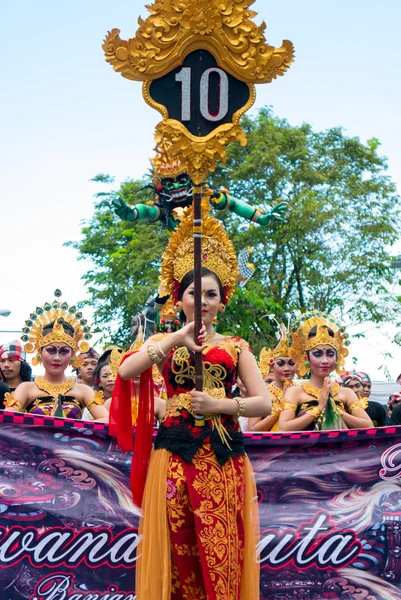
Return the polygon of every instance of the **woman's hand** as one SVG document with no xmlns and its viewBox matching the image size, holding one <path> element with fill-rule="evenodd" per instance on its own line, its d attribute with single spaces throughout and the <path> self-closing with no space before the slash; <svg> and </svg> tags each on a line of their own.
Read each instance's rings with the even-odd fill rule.
<svg viewBox="0 0 401 600">
<path fill-rule="evenodd" d="M 205 326 L 203 322 L 197 342 L 196 344 L 194 337 L 194 333 L 195 323 L 191 322 L 186 325 L 174 334 L 178 342 L 178 345 L 186 346 L 190 350 L 196 352 L 200 352 L 205 348 L 204 344 L 207 334 Z"/>
<path fill-rule="evenodd" d="M 326 377 L 323 384 L 323 388 L 320 394 L 319 399 L 318 407 L 322 412 L 325 408 L 330 394 L 331 394 L 331 390 L 332 384 L 330 377 Z"/>
<path fill-rule="evenodd" d="M 207 392 L 201 391 L 192 390 L 190 394 L 191 396 L 191 404 L 193 413 L 197 415 L 204 415 L 208 413 L 215 414 L 219 414 L 220 410 L 219 409 L 220 405 L 219 401 L 208 394 Z"/>
</svg>

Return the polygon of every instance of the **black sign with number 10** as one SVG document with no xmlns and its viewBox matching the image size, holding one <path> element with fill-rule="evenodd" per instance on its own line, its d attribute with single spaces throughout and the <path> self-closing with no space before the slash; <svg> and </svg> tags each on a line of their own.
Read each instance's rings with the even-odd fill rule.
<svg viewBox="0 0 401 600">
<path fill-rule="evenodd" d="M 150 96 L 156 102 L 166 107 L 170 118 L 181 122 L 192 135 L 199 137 L 207 136 L 222 124 L 231 123 L 236 112 L 247 104 L 250 97 L 250 89 L 247 84 L 237 79 L 219 67 L 212 54 L 205 50 L 197 50 L 188 55 L 181 66 L 173 70 L 166 75 L 152 82 L 150 88 Z"/>
</svg>

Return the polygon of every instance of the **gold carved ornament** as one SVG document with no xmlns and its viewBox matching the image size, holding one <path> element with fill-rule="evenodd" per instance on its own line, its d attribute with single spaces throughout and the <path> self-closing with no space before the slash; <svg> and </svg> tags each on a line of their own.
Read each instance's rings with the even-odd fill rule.
<svg viewBox="0 0 401 600">
<path fill-rule="evenodd" d="M 24 349 L 27 354 L 36 353 L 32 360 L 32 365 L 36 366 L 42 361 L 39 352 L 43 347 L 53 343 L 64 343 L 70 347 L 73 351 L 73 356 L 70 362 L 74 368 L 78 368 L 83 365 L 84 359 L 78 354 L 87 353 L 90 347 L 88 341 L 91 338 L 90 329 L 81 312 L 74 306 L 69 306 L 67 303 L 57 299 L 62 295 L 61 291 L 57 289 L 54 293 L 56 299 L 51 303 L 46 302 L 42 307 L 37 307 L 25 322 L 21 339 L 24 343 Z M 42 331 L 50 325 L 53 325 L 52 330 L 44 336 Z M 69 325 L 73 328 L 73 334 L 72 336 L 64 326 Z"/>
<path fill-rule="evenodd" d="M 119 368 L 125 353 L 123 349 L 116 346 L 115 345 L 112 349 L 109 360 L 110 376 L 111 380 L 115 381 L 118 373 Z"/>
<path fill-rule="evenodd" d="M 344 371 L 345 359 L 349 355 L 348 347 L 350 343 L 344 329 L 332 316 L 316 311 L 312 311 L 302 315 L 296 321 L 290 329 L 287 343 L 290 357 L 297 363 L 299 375 L 303 377 L 308 373 L 310 369 L 307 352 L 319 345 L 329 345 L 335 349 L 337 353 L 337 361 L 336 372 L 341 375 Z M 333 331 L 333 336 L 331 335 L 329 330 Z"/>
<path fill-rule="evenodd" d="M 156 142 L 167 140 L 171 143 L 174 155 L 180 157 L 181 165 L 188 173 L 196 184 L 200 183 L 208 173 L 214 171 L 218 159 L 226 162 L 226 144 L 236 140 L 242 145 L 246 145 L 246 137 L 239 123 L 241 117 L 253 104 L 256 96 L 254 84 L 269 83 L 286 72 L 294 60 L 294 45 L 286 39 L 278 49 L 268 44 L 264 34 L 266 27 L 265 23 L 258 25 L 251 20 L 258 14 L 249 8 L 255 0 L 156 0 L 147 8 L 150 14 L 145 20 L 139 19 L 139 27 L 134 37 L 128 40 L 121 40 L 118 28 L 108 32 L 103 44 L 106 61 L 126 79 L 143 82 L 143 96 L 147 103 L 162 114 L 164 120 L 156 127 Z M 206 50 L 212 54 L 218 65 L 234 77 L 247 84 L 249 89 L 249 101 L 233 115 L 232 123 L 222 124 L 207 136 L 200 138 L 191 134 L 183 124 L 174 119 L 170 119 L 166 107 L 154 101 L 150 95 L 150 84 L 181 65 L 188 54 L 197 50 Z"/>
<path fill-rule="evenodd" d="M 269 375 L 273 367 L 275 360 L 281 357 L 289 357 L 288 338 L 288 331 L 286 325 L 283 323 L 279 323 L 271 314 L 269 318 L 274 320 L 277 326 L 277 331 L 276 335 L 278 342 L 276 346 L 272 349 L 264 347 L 260 353 L 258 365 L 263 377 L 264 378 Z"/>
<path fill-rule="evenodd" d="M 53 384 L 47 381 L 42 377 L 37 376 L 34 380 L 35 385 L 41 390 L 47 393 L 51 397 L 56 399 L 59 394 L 64 396 L 67 392 L 73 388 L 76 383 L 75 379 L 73 378 L 66 379 L 63 383 L 59 384 Z"/>
<path fill-rule="evenodd" d="M 218 220 L 211 216 L 208 212 L 204 211 L 202 228 L 203 232 L 202 241 L 202 266 L 208 269 L 217 275 L 221 282 L 225 293 L 224 303 L 227 303 L 234 292 L 239 278 L 237 259 L 233 245 L 227 234 Z M 184 210 L 184 216 L 176 229 L 172 234 L 162 257 L 161 273 L 160 278 L 163 292 L 172 296 L 177 303 L 179 284 L 187 273 L 193 269 L 194 240 L 193 235 L 193 211 L 191 206 Z"/>
</svg>

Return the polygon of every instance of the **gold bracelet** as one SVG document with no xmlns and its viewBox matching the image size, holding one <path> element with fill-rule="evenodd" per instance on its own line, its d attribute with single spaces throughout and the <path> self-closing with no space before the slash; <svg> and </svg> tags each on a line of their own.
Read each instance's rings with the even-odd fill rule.
<svg viewBox="0 0 401 600">
<path fill-rule="evenodd" d="M 283 409 L 273 405 L 271 413 L 271 416 L 275 418 L 275 417 L 279 417 L 280 414 L 282 410 Z"/>
<path fill-rule="evenodd" d="M 156 352 L 155 347 L 152 343 L 147 348 L 147 352 L 150 360 L 152 364 L 156 364 L 160 363 L 163 359 L 161 355 L 160 357 Z"/>
<path fill-rule="evenodd" d="M 318 407 L 314 407 L 306 411 L 306 413 L 312 415 L 315 421 L 317 421 L 318 420 L 321 414 L 321 412 L 319 408 Z"/>
<path fill-rule="evenodd" d="M 245 415 L 246 409 L 246 404 L 244 400 L 243 399 L 235 398 L 236 402 L 237 401 L 239 409 L 237 413 L 235 415 L 237 418 L 242 417 Z"/>
</svg>

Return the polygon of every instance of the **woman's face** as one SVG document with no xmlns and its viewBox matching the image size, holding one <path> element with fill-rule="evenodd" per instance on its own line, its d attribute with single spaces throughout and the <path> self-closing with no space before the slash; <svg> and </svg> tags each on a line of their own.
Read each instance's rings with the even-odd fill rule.
<svg viewBox="0 0 401 600">
<path fill-rule="evenodd" d="M 312 373 L 321 377 L 325 377 L 329 375 L 336 368 L 337 356 L 336 350 L 332 346 L 328 345 L 318 345 L 309 352 L 309 360 L 312 372 Z"/>
<path fill-rule="evenodd" d="M 277 357 L 273 365 L 274 379 L 279 382 L 283 383 L 286 381 L 292 380 L 297 370 L 297 366 L 295 362 L 291 358 L 287 357 Z"/>
<path fill-rule="evenodd" d="M 212 325 L 213 319 L 217 314 L 221 300 L 220 295 L 219 286 L 214 276 L 210 275 L 202 276 L 202 319 L 206 326 L 206 327 Z M 194 320 L 194 284 L 192 282 L 184 292 L 182 299 L 183 305 L 183 310 L 189 323 Z"/>
<path fill-rule="evenodd" d="M 63 343 L 53 343 L 44 347 L 41 352 L 42 362 L 46 372 L 53 375 L 63 373 L 69 365 L 73 354 L 72 349 L 67 345 Z"/>
<path fill-rule="evenodd" d="M 100 369 L 99 378 L 99 386 L 103 389 L 106 394 L 111 396 L 112 393 L 114 388 L 115 382 L 115 381 L 110 378 L 110 367 L 109 365 L 105 365 Z"/>
</svg>

